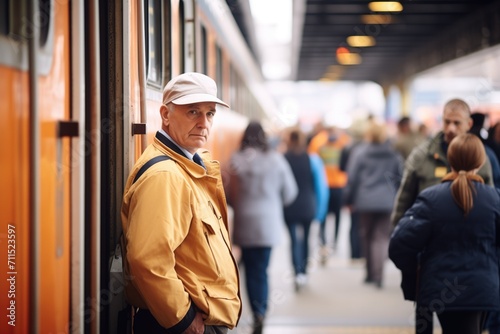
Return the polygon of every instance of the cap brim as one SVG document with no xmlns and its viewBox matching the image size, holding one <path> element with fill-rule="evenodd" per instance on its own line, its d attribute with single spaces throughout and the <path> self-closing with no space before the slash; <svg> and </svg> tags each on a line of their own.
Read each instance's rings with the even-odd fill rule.
<svg viewBox="0 0 500 334">
<path fill-rule="evenodd" d="M 184 105 L 196 103 L 209 102 L 214 102 L 222 105 L 229 108 L 229 105 L 212 95 L 199 93 L 200 94 L 191 94 L 172 100 L 172 104 L 173 103 L 177 105 Z"/>
</svg>

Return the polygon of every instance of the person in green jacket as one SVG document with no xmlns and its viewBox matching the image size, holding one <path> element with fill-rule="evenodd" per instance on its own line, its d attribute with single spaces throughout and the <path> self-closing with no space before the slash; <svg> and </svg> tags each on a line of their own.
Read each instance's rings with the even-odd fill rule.
<svg viewBox="0 0 500 334">
<path fill-rule="evenodd" d="M 413 149 L 406 161 L 401 183 L 395 199 L 395 206 L 391 216 L 392 226 L 396 226 L 405 213 L 413 204 L 421 191 L 433 185 L 440 183 L 442 177 L 451 171 L 447 158 L 447 151 L 449 143 L 457 136 L 468 132 L 473 124 L 469 105 L 464 101 L 460 99 L 452 99 L 445 104 L 442 117 L 442 130 L 434 136 Z M 427 334 L 432 333 L 433 325 L 432 313 L 416 305 L 416 333 L 423 334 Z M 490 162 L 487 157 L 486 160 L 478 172 L 486 184 L 493 186 L 492 170 Z"/>
<path fill-rule="evenodd" d="M 453 99 L 446 103 L 444 107 L 442 119 L 443 124 L 442 130 L 433 137 L 413 149 L 405 164 L 402 181 L 396 197 L 395 208 L 392 215 L 392 223 L 395 226 L 408 208 L 413 204 L 418 194 L 424 189 L 440 182 L 441 178 L 451 170 L 446 157 L 447 148 L 452 139 L 461 134 L 467 133 L 470 129 L 472 125 L 471 113 L 468 105 L 465 101 L 458 99 Z M 493 185 L 491 164 L 488 158 L 478 173 L 484 180 L 486 184 Z"/>
</svg>

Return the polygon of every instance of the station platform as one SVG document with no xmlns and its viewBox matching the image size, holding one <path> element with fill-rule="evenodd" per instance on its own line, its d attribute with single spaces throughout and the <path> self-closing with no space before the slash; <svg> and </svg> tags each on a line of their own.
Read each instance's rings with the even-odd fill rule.
<svg viewBox="0 0 500 334">
<path fill-rule="evenodd" d="M 270 281 L 269 308 L 263 333 L 268 334 L 414 334 L 414 306 L 412 302 L 405 301 L 399 286 L 400 282 L 400 272 L 388 258 L 385 264 L 383 288 L 379 288 L 363 283 L 365 274 L 363 261 L 354 262 L 350 261 L 349 242 L 350 217 L 348 211 L 344 210 L 341 215 L 338 244 L 336 250 L 332 252 L 326 264 L 321 266 L 319 252 L 319 224 L 314 222 L 310 234 L 310 262 L 307 285 L 297 292 L 295 290 L 293 270 L 291 265 L 288 233 L 283 226 L 283 243 L 273 250 L 269 272 Z M 243 281 L 242 283 L 243 313 L 239 325 L 230 333 L 251 334 L 252 317 Z M 329 217 L 327 224 L 327 235 L 330 241 L 333 239 L 333 217 Z M 434 334 L 442 334 L 437 318 L 434 318 Z"/>
</svg>

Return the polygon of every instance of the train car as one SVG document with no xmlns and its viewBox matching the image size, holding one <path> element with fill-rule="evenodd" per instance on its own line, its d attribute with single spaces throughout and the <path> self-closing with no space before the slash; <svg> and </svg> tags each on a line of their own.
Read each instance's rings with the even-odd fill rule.
<svg viewBox="0 0 500 334">
<path fill-rule="evenodd" d="M 263 78 L 224 1 L 220 0 L 71 1 L 21 0 L 0 3 L 0 104 L 2 149 L 1 178 L 3 188 L 0 204 L 0 253 L 3 258 L 0 273 L 0 333 L 114 333 L 127 331 L 122 319 L 124 277 L 120 273 L 119 254 L 115 252 L 121 229 L 119 215 L 123 188 L 130 168 L 160 127 L 159 109 L 162 99 L 162 88 L 171 77 L 187 71 L 198 71 L 211 76 L 218 84 L 220 97 L 231 105 L 231 110 L 222 110 L 217 115 L 208 147 L 223 165 L 238 145 L 239 137 L 249 118 L 271 121 L 275 106 L 263 85 Z"/>
</svg>

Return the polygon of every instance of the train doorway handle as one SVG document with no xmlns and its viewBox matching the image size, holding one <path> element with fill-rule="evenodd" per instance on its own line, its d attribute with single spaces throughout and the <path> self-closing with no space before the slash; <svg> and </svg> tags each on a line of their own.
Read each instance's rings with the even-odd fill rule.
<svg viewBox="0 0 500 334">
<path fill-rule="evenodd" d="M 132 136 L 137 135 L 142 135 L 146 134 L 146 123 L 132 123 L 131 132 Z"/>
<path fill-rule="evenodd" d="M 63 139 L 66 138 L 71 139 L 79 136 L 79 122 L 70 120 L 59 120 L 57 126 L 57 136 L 59 139 L 56 144 L 56 159 L 55 163 L 56 177 L 56 197 L 55 218 L 56 226 L 55 230 L 56 252 L 55 256 L 58 258 L 62 257 L 64 253 L 64 232 L 65 210 L 66 206 L 65 204 L 66 192 L 67 190 L 65 186 L 68 181 L 67 176 L 71 171 L 71 161 L 66 159 L 65 159 Z"/>
<path fill-rule="evenodd" d="M 58 136 L 59 138 L 68 137 L 78 137 L 79 133 L 79 123 L 75 121 L 59 121 L 58 124 Z"/>
</svg>

